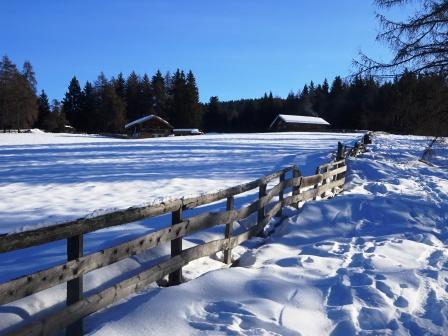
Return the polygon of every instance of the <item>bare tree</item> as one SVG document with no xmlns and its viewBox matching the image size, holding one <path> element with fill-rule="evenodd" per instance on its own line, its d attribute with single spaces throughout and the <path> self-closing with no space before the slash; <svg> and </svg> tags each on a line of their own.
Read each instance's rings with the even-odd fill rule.
<svg viewBox="0 0 448 336">
<path fill-rule="evenodd" d="M 395 21 L 388 18 L 383 14 L 376 14 L 381 26 L 382 32 L 378 34 L 376 39 L 381 42 L 385 42 L 393 50 L 394 55 L 390 62 L 383 62 L 375 60 L 361 52 L 358 60 L 353 60 L 357 70 L 355 75 L 372 75 L 380 77 L 386 77 L 400 74 L 406 69 L 415 73 L 428 73 L 441 75 L 447 78 L 448 72 L 448 0 L 374 0 L 379 7 L 386 10 L 392 7 L 413 4 L 418 5 L 415 14 L 402 21 Z"/>
</svg>

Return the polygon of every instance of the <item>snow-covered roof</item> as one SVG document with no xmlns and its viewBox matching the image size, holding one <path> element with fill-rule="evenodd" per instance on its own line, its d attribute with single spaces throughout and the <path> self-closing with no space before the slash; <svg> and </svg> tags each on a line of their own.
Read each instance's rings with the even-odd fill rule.
<svg viewBox="0 0 448 336">
<path fill-rule="evenodd" d="M 165 124 L 170 127 L 172 127 L 168 122 L 158 116 L 154 115 L 147 115 L 131 122 L 125 125 L 125 129 L 137 124 L 139 124 L 151 119 L 157 119 Z"/>
<path fill-rule="evenodd" d="M 281 118 L 284 122 L 292 124 L 309 124 L 326 125 L 330 125 L 328 122 L 323 119 L 319 117 L 302 116 L 296 115 L 291 115 L 279 114 L 270 125 L 270 129 L 273 126 L 277 119 Z"/>
</svg>

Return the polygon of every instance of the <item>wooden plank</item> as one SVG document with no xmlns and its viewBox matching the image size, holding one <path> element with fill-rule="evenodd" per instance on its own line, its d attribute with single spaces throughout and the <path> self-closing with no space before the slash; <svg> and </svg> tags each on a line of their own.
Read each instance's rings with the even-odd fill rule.
<svg viewBox="0 0 448 336">
<path fill-rule="evenodd" d="M 180 268 L 176 270 L 169 274 L 169 284 L 170 286 L 174 285 L 178 285 L 182 283 L 183 279 L 182 278 L 182 269 L 180 266 Z M 171 256 L 172 258 L 182 253 L 182 236 L 171 241 Z M 173 226 L 181 222 L 182 222 L 182 209 L 180 208 L 172 213 L 172 224 Z"/>
<path fill-rule="evenodd" d="M 66 297 L 66 305 L 68 306 L 73 304 L 83 299 L 83 275 L 78 275 L 77 277 L 67 282 Z M 77 236 L 71 237 L 67 239 L 67 261 L 75 260 L 83 256 L 83 234 Z M 69 336 L 81 336 L 84 334 L 83 329 L 83 321 L 84 320 L 80 319 L 67 326 L 66 335 Z"/>
<path fill-rule="evenodd" d="M 83 218 L 61 224 L 18 233 L 0 236 L 0 253 L 6 252 L 46 243 L 57 240 L 64 239 L 84 233 L 90 232 L 105 228 L 132 222 L 146 218 L 156 216 L 173 211 L 182 206 L 182 200 L 174 200 L 141 208 L 131 208 L 124 210 L 98 216 L 91 218 Z"/>
<path fill-rule="evenodd" d="M 319 166 L 320 170 L 325 169 L 323 168 L 327 168 L 331 170 L 332 169 L 337 166 L 341 163 L 345 163 L 345 158 L 342 159 L 337 161 L 336 161 L 325 164 Z"/>
<path fill-rule="evenodd" d="M 326 179 L 344 172 L 347 170 L 347 166 L 344 164 L 343 166 L 336 168 L 327 172 L 322 173 L 323 179 Z"/>
<path fill-rule="evenodd" d="M 232 250 L 231 248 L 224 250 L 224 255 L 223 262 L 227 264 L 231 264 L 232 260 Z M 234 222 L 230 221 L 226 226 L 225 231 L 225 238 L 230 238 L 232 235 Z M 234 198 L 235 197 L 231 196 L 227 198 L 226 206 L 226 210 L 229 211 L 229 210 L 233 210 L 234 206 Z"/>
<path fill-rule="evenodd" d="M 265 196 L 262 196 L 259 200 L 259 205 L 260 207 L 264 207 L 276 196 L 280 194 L 283 190 L 284 189 L 292 186 L 292 179 L 286 181 L 282 181 L 269 190 L 269 192 L 265 192 Z"/>
<path fill-rule="evenodd" d="M 323 178 L 321 174 L 317 174 L 310 176 L 302 177 L 302 182 L 301 180 L 300 188 L 304 188 L 312 186 L 314 186 L 322 181 Z"/>
<path fill-rule="evenodd" d="M 344 164 L 345 169 L 343 169 L 340 173 L 336 175 L 336 180 L 345 179 L 345 177 L 347 169 L 346 163 L 342 164 L 342 163 L 337 167 L 339 168 L 343 166 Z"/>
<path fill-rule="evenodd" d="M 90 218 L 82 218 L 64 223 L 18 233 L 4 235 L 0 235 L 0 253 L 6 252 L 51 242 L 57 240 L 63 239 L 109 227 L 120 225 L 143 219 L 157 216 L 171 212 L 180 208 L 189 209 L 202 205 L 210 203 L 251 190 L 278 177 L 281 173 L 292 170 L 294 166 L 288 167 L 257 180 L 217 192 L 196 197 L 183 199 L 176 199 L 149 206 L 134 208 L 134 207 Z"/>
<path fill-rule="evenodd" d="M 256 180 L 220 191 L 213 193 L 208 194 L 197 197 L 183 199 L 183 209 L 189 209 L 194 208 L 201 205 L 210 203 L 221 200 L 225 198 L 246 192 L 256 188 L 260 186 L 261 184 L 269 182 L 281 175 L 281 174 L 292 170 L 296 166 L 290 166 Z"/>
<path fill-rule="evenodd" d="M 319 187 L 318 189 L 311 189 L 306 191 L 302 191 L 300 194 L 287 197 L 284 201 L 285 205 L 290 205 L 302 201 L 312 200 L 316 195 L 332 188 L 335 188 L 340 186 L 344 184 L 344 179 L 334 181 Z"/>
</svg>

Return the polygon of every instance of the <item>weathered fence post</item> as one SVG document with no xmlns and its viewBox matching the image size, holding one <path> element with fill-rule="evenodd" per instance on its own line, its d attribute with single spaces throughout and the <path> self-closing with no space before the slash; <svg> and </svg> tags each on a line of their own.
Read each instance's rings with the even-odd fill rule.
<svg viewBox="0 0 448 336">
<path fill-rule="evenodd" d="M 230 238 L 232 235 L 234 222 L 232 221 L 228 223 L 227 222 L 225 229 L 225 238 Z M 233 249 L 229 248 L 225 250 L 224 251 L 224 263 L 229 264 L 231 263 L 232 255 L 232 250 Z M 226 208 L 227 211 L 235 209 L 234 208 L 234 197 L 230 195 L 227 199 Z"/>
<path fill-rule="evenodd" d="M 292 196 L 294 196 L 300 194 L 300 186 L 293 186 L 292 191 Z M 295 167 L 293 170 L 293 179 L 301 176 L 301 172 L 300 172 L 299 168 Z M 298 203 L 294 205 L 297 209 L 298 207 Z"/>
<path fill-rule="evenodd" d="M 345 146 L 340 142 L 338 142 L 338 146 L 336 158 L 336 161 L 342 160 L 342 159 L 344 156 L 344 148 Z"/>
<path fill-rule="evenodd" d="M 360 149 L 360 142 L 356 142 L 353 148 L 353 151 L 351 156 L 356 157 L 359 155 Z"/>
<path fill-rule="evenodd" d="M 328 164 L 326 167 L 325 165 L 325 169 L 324 167 L 322 173 L 324 174 L 328 172 L 329 171 L 329 167 Z M 327 178 L 323 178 L 322 182 L 322 186 L 323 185 L 327 184 Z M 325 198 L 326 192 L 324 191 L 320 196 L 321 198 Z"/>
<path fill-rule="evenodd" d="M 316 175 L 320 174 L 320 169 L 319 165 L 316 169 L 315 173 Z M 316 183 L 314 186 L 314 188 L 315 190 L 319 188 L 319 183 Z M 313 200 L 317 200 L 317 190 L 314 198 L 313 196 Z"/>
<path fill-rule="evenodd" d="M 170 286 L 175 285 L 179 285 L 182 281 L 182 268 L 179 269 L 169 274 L 169 284 Z M 177 238 L 171 241 L 171 257 L 173 257 L 181 253 L 182 251 L 182 238 Z M 182 207 L 181 207 L 177 210 L 172 212 L 172 225 L 179 224 L 182 220 Z"/>
<path fill-rule="evenodd" d="M 279 201 L 281 204 L 281 206 L 279 210 L 276 214 L 275 216 L 278 217 L 282 217 L 283 204 L 284 196 L 284 187 L 283 185 L 279 193 Z M 279 182 L 282 183 L 285 181 L 285 172 L 282 172 L 280 176 L 279 177 Z"/>
<path fill-rule="evenodd" d="M 77 302 L 83 299 L 83 277 L 82 275 L 67 282 L 67 286 L 66 305 L 68 306 Z M 83 256 L 83 235 L 82 234 L 67 238 L 67 261 L 74 260 Z M 80 336 L 84 334 L 83 327 L 83 320 L 79 318 L 79 320 L 70 325 L 66 329 L 66 336 Z M 74 272 L 78 272 L 75 269 Z"/>
<path fill-rule="evenodd" d="M 364 145 L 371 144 L 372 142 L 370 135 L 370 133 L 368 132 L 364 135 L 363 140 Z"/>
<path fill-rule="evenodd" d="M 267 184 L 266 182 L 262 182 L 259 187 L 259 202 L 260 202 L 258 211 L 257 222 L 258 229 L 261 230 L 257 233 L 260 234 L 263 230 L 262 223 L 265 218 L 265 205 L 261 206 L 261 200 L 266 194 Z"/>
</svg>

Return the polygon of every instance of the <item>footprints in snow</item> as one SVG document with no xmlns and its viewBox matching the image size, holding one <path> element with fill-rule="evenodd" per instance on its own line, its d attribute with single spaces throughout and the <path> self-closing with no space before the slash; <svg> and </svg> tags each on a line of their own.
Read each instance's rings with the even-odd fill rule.
<svg viewBox="0 0 448 336">
<path fill-rule="evenodd" d="M 189 322 L 190 326 L 199 331 L 207 333 L 215 332 L 227 335 L 261 335 L 268 334 L 273 335 L 300 336 L 300 333 L 289 329 L 274 321 L 268 321 L 261 319 L 248 309 L 241 303 L 229 301 L 217 301 L 204 305 L 201 316 L 189 316 Z"/>
</svg>

